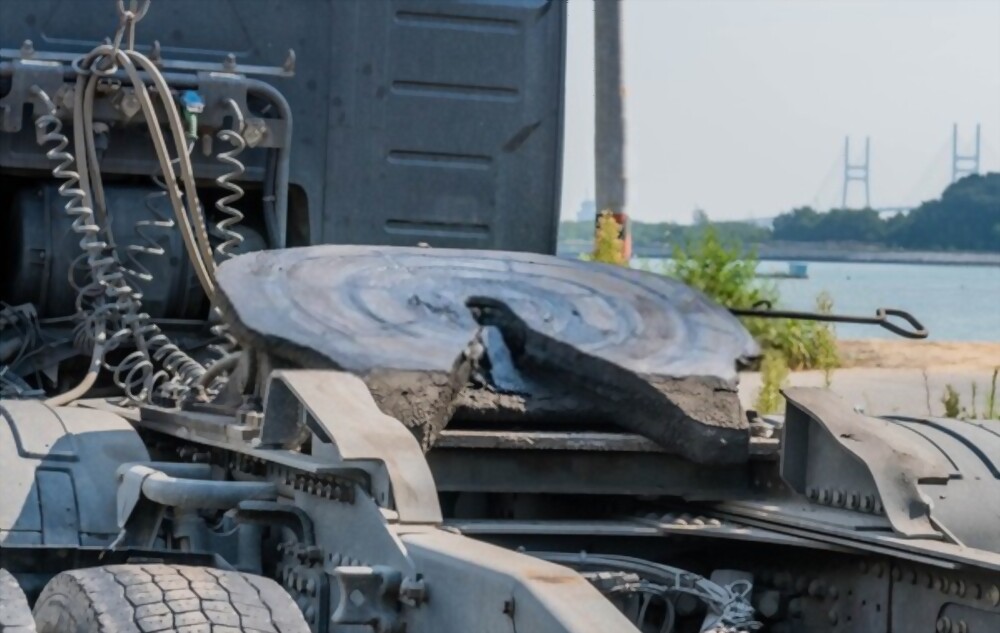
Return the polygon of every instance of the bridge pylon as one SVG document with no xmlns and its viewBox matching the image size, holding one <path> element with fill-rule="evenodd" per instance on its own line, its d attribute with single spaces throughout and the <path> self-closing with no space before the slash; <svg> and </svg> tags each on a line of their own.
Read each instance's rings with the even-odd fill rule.
<svg viewBox="0 0 1000 633">
<path fill-rule="evenodd" d="M 864 196 L 864 208 L 870 208 L 870 137 L 865 137 L 864 159 L 861 163 L 852 163 L 850 149 L 850 139 L 848 135 L 845 139 L 844 156 L 844 167 L 842 201 L 842 208 L 848 208 L 848 196 L 850 183 L 859 182 L 863 186 Z"/>
<path fill-rule="evenodd" d="M 953 124 L 952 145 L 952 175 L 951 182 L 953 183 L 966 176 L 979 173 L 981 153 L 981 125 L 977 123 L 975 130 L 975 138 L 974 151 L 970 154 L 961 154 L 959 148 L 959 142 L 958 123 Z"/>
</svg>

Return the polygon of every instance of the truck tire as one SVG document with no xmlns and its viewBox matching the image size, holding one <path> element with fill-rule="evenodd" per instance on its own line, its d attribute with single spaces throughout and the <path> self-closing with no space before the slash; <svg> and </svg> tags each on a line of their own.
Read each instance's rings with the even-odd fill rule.
<svg viewBox="0 0 1000 633">
<path fill-rule="evenodd" d="M 30 607 L 24 594 L 14 577 L 7 570 L 0 569 L 0 633 L 35 633 L 35 626 Z"/>
<path fill-rule="evenodd" d="M 149 633 L 159 631 L 183 633 L 309 633 L 309 629 L 299 609 L 288 594 L 273 580 L 249 574 L 199 567 L 162 564 L 116 565 L 62 572 L 52 579 L 43 590 L 35 606 L 34 617 L 39 633 Z"/>
</svg>

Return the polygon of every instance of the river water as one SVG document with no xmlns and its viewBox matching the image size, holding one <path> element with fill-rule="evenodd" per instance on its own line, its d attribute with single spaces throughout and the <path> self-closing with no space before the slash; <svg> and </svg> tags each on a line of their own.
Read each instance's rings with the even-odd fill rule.
<svg viewBox="0 0 1000 633">
<path fill-rule="evenodd" d="M 824 291 L 832 296 L 836 313 L 872 316 L 879 307 L 904 309 L 917 317 L 930 332 L 929 340 L 948 341 L 1000 341 L 1000 267 L 861 263 L 813 262 L 808 264 L 808 279 L 769 279 L 761 281 L 776 284 L 780 292 L 782 308 L 812 311 L 817 296 Z M 837 325 L 839 338 L 896 338 L 889 331 L 873 326 Z M 764 261 L 759 264 L 759 272 L 788 272 L 788 262 Z M 653 268 L 658 268 L 665 262 L 653 260 Z"/>
</svg>

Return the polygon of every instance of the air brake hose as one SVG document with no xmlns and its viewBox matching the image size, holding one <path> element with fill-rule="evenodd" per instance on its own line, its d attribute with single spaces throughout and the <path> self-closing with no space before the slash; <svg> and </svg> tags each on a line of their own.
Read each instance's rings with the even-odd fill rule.
<svg viewBox="0 0 1000 633">
<path fill-rule="evenodd" d="M 206 288 L 206 294 L 213 305 L 217 304 L 214 282 L 215 264 L 202 208 L 199 201 L 190 157 L 186 152 L 178 151 L 180 169 L 196 238 L 200 248 L 200 257 L 208 275 L 208 280 L 210 288 Z M 126 55 L 119 50 L 119 58 L 123 60 L 122 66 L 129 75 L 134 85 L 145 87 L 132 62 L 132 57 L 148 73 L 161 97 L 173 137 L 175 148 L 186 148 L 186 131 L 174 101 L 170 97 L 170 90 L 162 74 L 153 62 L 140 53 L 131 51 Z M 155 112 L 152 113 L 155 121 Z"/>
<path fill-rule="evenodd" d="M 59 161 L 52 174 L 63 181 L 59 188 L 60 194 L 70 199 L 65 208 L 66 212 L 74 217 L 73 231 L 81 235 L 81 247 L 87 253 L 93 276 L 101 278 L 103 269 L 109 263 L 106 258 L 99 256 L 104 246 L 97 238 L 98 226 L 94 223 L 93 210 L 88 206 L 87 193 L 82 189 L 80 174 L 72 170 L 73 156 L 65 150 L 70 141 L 61 131 L 62 125 L 57 116 L 57 109 L 49 96 L 39 86 L 33 86 L 32 92 L 46 113 L 37 118 L 35 125 L 40 146 L 50 142 L 57 143 L 46 152 L 46 158 Z M 91 352 L 91 361 L 87 373 L 77 386 L 62 394 L 46 400 L 46 404 L 53 407 L 64 405 L 83 395 L 95 384 L 102 365 L 106 341 L 106 320 L 100 316 L 96 321 L 94 346 Z"/>
<path fill-rule="evenodd" d="M 146 121 L 167 187 L 167 191 L 187 251 L 201 285 L 210 301 L 215 304 L 214 265 L 209 240 L 197 194 L 190 157 L 183 151 L 178 151 L 178 161 L 171 160 L 160 122 L 147 89 L 131 59 L 134 55 L 152 80 L 167 114 L 175 146 L 180 149 L 186 147 L 185 130 L 175 104 L 171 98 L 169 88 L 158 69 L 146 58 L 138 53 L 128 53 L 118 49 L 115 61 L 127 74 L 134 88 Z M 87 141 L 83 132 L 87 113 L 92 114 L 92 101 L 84 101 L 76 110 L 74 127 L 80 129 L 76 139 L 82 146 L 92 142 L 92 138 Z M 96 58 L 116 53 L 111 45 L 103 45 L 94 49 L 80 64 L 82 70 L 96 73 L 90 67 Z M 187 209 L 176 184 L 178 179 L 172 163 L 178 162 L 181 179 L 184 184 Z M 87 91 L 83 77 L 77 83 L 78 100 Z M 88 183 L 99 179 L 99 171 Z M 91 82 L 96 81 L 97 77 L 90 77 Z"/>
</svg>

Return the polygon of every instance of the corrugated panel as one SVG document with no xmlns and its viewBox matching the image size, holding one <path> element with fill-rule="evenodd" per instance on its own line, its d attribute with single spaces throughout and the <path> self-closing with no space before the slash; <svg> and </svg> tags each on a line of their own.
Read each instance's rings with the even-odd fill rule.
<svg viewBox="0 0 1000 633">
<path fill-rule="evenodd" d="M 296 78 L 270 80 L 289 100 L 295 121 L 290 180 L 309 210 L 309 238 L 311 242 L 449 246 L 554 252 L 560 194 L 565 3 L 558 0 L 403 0 L 360 2 L 323 0 L 154 0 L 147 16 L 137 27 L 137 39 L 143 51 L 157 39 L 166 57 L 216 61 L 232 51 L 240 64 L 280 65 L 290 47 L 298 53 Z M 83 52 L 114 32 L 118 22 L 114 3 L 108 0 L 1 0 L 0 5 L 0 47 L 17 49 L 25 39 L 33 39 L 37 49 Z M 1 165 L 16 167 L 17 153 L 0 154 Z M 27 126 L 24 146 L 34 151 L 33 131 Z M 16 138 L 9 147 L 21 147 Z"/>
</svg>

